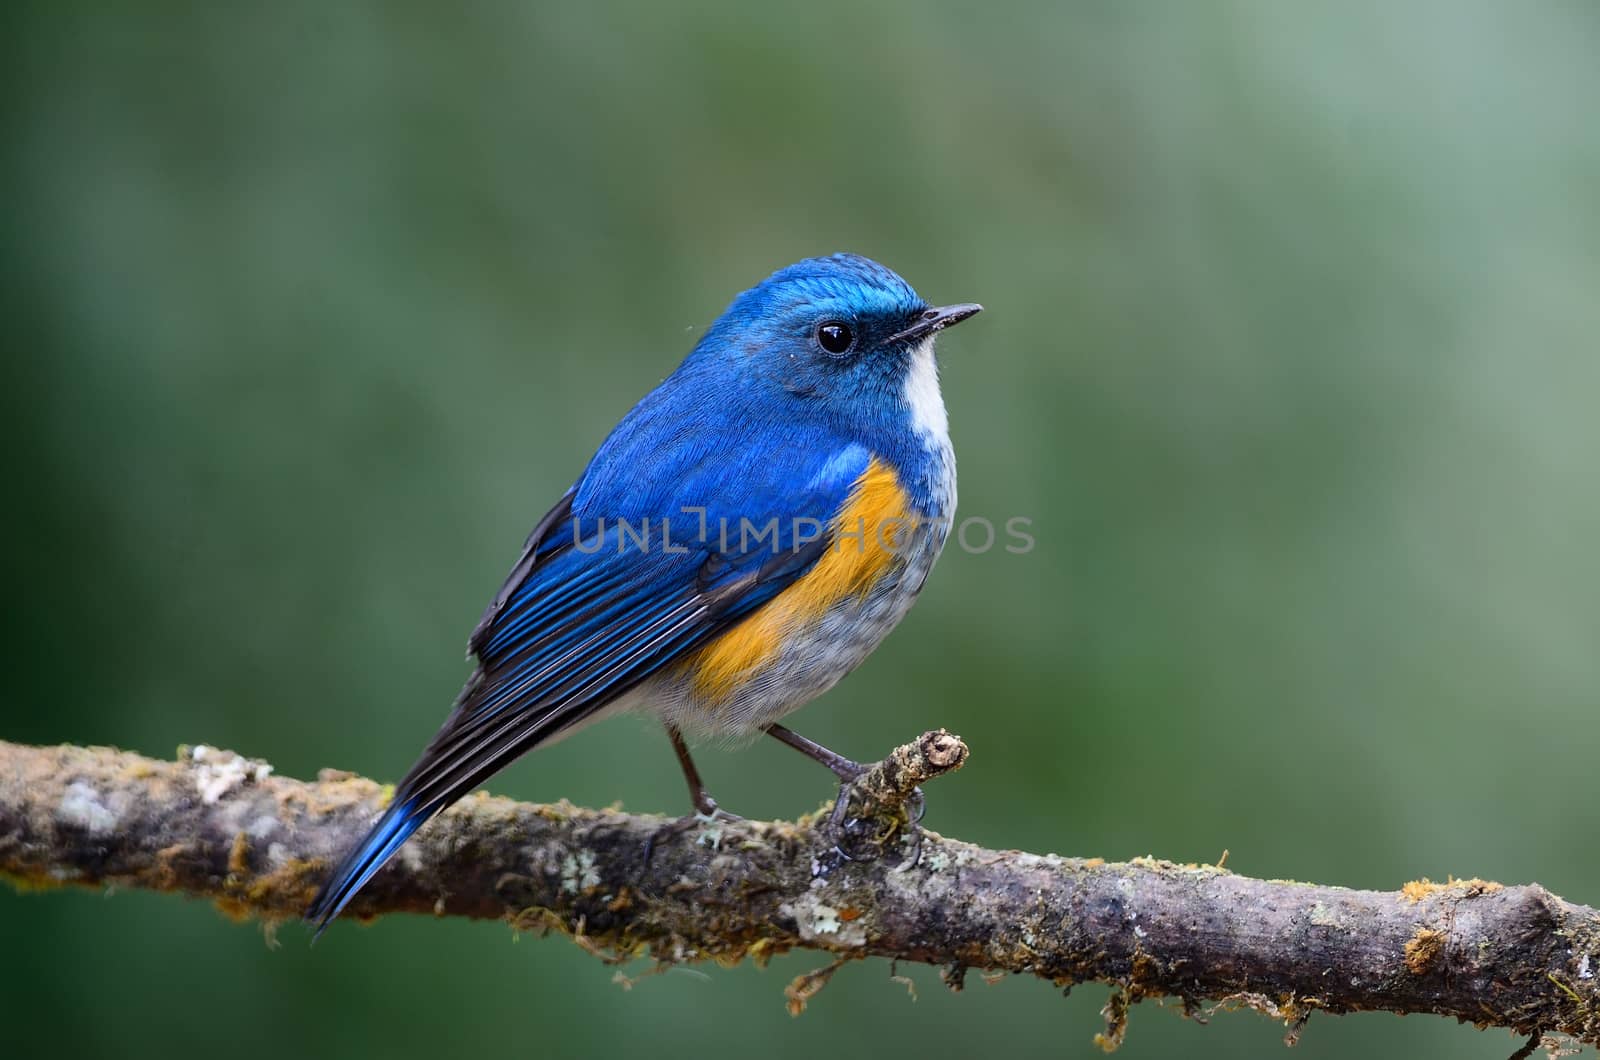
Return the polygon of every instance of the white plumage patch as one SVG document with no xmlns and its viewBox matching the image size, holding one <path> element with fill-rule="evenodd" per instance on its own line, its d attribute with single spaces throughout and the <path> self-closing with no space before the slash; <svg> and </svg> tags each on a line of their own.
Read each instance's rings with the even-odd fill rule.
<svg viewBox="0 0 1600 1060">
<path fill-rule="evenodd" d="M 904 381 L 903 398 L 909 410 L 913 427 L 930 447 L 942 449 L 949 447 L 948 417 L 939 386 L 937 365 L 934 353 L 934 340 L 931 336 L 911 351 L 909 368 Z"/>
</svg>

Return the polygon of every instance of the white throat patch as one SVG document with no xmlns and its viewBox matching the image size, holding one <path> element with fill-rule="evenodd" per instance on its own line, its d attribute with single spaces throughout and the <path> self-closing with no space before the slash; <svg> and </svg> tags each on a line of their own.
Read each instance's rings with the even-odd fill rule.
<svg viewBox="0 0 1600 1060">
<path fill-rule="evenodd" d="M 910 365 L 904 381 L 903 398 L 910 413 L 912 425 L 930 447 L 945 448 L 949 446 L 948 417 L 939 386 L 937 365 L 934 353 L 934 338 L 930 336 L 910 351 Z"/>
</svg>

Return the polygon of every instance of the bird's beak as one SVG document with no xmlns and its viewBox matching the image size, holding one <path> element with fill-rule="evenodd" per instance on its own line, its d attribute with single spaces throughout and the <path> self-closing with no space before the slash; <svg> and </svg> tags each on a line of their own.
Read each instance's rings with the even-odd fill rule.
<svg viewBox="0 0 1600 1060">
<path fill-rule="evenodd" d="M 964 303 L 927 309 L 919 316 L 914 324 L 889 338 L 888 343 L 909 342 L 921 340 L 971 317 L 982 311 L 982 306 L 975 303 Z"/>
</svg>

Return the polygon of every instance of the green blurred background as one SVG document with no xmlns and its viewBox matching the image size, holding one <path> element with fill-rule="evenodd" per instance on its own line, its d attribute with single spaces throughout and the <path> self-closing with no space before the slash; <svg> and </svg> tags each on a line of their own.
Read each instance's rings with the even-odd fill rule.
<svg viewBox="0 0 1600 1060">
<path fill-rule="evenodd" d="M 862 758 L 937 724 L 968 738 L 971 765 L 928 791 L 931 827 L 995 847 L 1228 862 L 1241 873 L 1387 888 L 1426 874 L 1536 880 L 1577 901 L 1600 902 L 1598 751 L 1600 316 L 1600 10 L 1593 3 L 1107 3 L 1023 5 L 513 4 L 9 4 L 4 45 L 7 330 L 5 575 L 13 589 L 2 738 L 111 744 L 159 755 L 202 740 L 263 757 L 291 776 L 331 765 L 396 778 L 457 692 L 465 637 L 535 520 L 629 405 L 668 371 L 735 292 L 796 257 L 848 248 L 888 262 L 933 300 L 982 300 L 990 312 L 944 341 L 945 391 L 961 463 L 962 514 L 1034 519 L 1031 555 L 949 553 L 908 622 L 860 672 L 797 719 L 804 733 Z M 338 929 L 314 951 L 288 926 L 277 949 L 203 905 L 140 894 L 0 894 L 7 1051 L 19 1055 L 651 1055 L 1088 1055 L 1105 990 L 1012 979 L 950 995 L 921 967 L 915 1004 L 881 961 L 848 966 L 798 1021 L 785 1014 L 781 990 L 816 954 L 754 968 L 675 971 L 623 992 L 604 966 L 561 940 L 516 942 L 506 926 L 399 919 Z M 658 730 L 620 719 L 516 765 L 492 785 L 508 795 L 680 812 L 682 782 Z M 1505 1056 L 1513 1040 L 1432 1019 L 1372 1015 L 1311 1021 L 1298 1055 Z M 775 744 L 701 759 L 718 798 L 746 815 L 795 815 L 829 794 L 820 772 Z M 1141 1006 L 1122 1056 L 1279 1056 L 1282 1028 L 1247 1014 L 1199 1025 Z"/>
</svg>

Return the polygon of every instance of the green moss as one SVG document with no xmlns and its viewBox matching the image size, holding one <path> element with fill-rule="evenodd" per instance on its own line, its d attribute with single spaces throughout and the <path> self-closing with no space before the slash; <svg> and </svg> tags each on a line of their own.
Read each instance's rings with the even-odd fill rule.
<svg viewBox="0 0 1600 1060">
<path fill-rule="evenodd" d="M 19 894 L 37 893 L 58 890 L 70 882 L 51 878 L 43 874 L 21 874 L 0 870 L 0 881 L 8 885 Z"/>
</svg>

